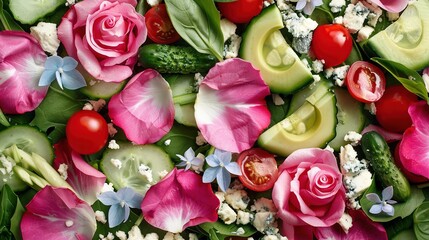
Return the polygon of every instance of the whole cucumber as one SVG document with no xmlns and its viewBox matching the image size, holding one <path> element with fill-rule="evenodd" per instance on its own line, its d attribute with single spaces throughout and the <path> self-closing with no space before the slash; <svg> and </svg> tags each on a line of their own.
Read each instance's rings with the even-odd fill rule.
<svg viewBox="0 0 429 240">
<path fill-rule="evenodd" d="M 406 200 L 410 196 L 411 192 L 410 184 L 406 178 L 394 163 L 389 147 L 384 139 L 381 135 L 374 131 L 363 134 L 361 141 L 361 145 L 366 158 L 370 163 L 375 173 L 376 177 L 381 183 L 384 187 L 393 186 L 393 199 L 401 202 Z"/>
<path fill-rule="evenodd" d="M 143 67 L 152 68 L 161 73 L 177 73 L 184 74 L 202 72 L 206 72 L 217 63 L 217 59 L 212 55 L 200 53 L 190 46 L 179 46 L 159 44 L 149 44 L 142 46 L 139 50 L 139 61 Z"/>
</svg>

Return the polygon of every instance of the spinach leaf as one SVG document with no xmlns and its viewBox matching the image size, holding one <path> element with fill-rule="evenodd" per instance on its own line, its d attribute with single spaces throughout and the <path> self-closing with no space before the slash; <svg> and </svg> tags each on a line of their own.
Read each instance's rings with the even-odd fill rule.
<svg viewBox="0 0 429 240">
<path fill-rule="evenodd" d="M 421 75 L 417 72 L 408 68 L 401 64 L 396 62 L 381 58 L 376 57 L 370 59 L 377 63 L 385 69 L 396 79 L 403 85 L 406 89 L 415 94 L 429 103 L 428 93 L 426 89 L 424 81 Z"/>
<path fill-rule="evenodd" d="M 35 111 L 35 117 L 30 124 L 36 126 L 43 131 L 47 132 L 49 138 L 51 138 L 54 143 L 64 137 L 65 133 L 65 127 L 68 120 L 73 113 L 81 109 L 85 102 L 77 99 L 82 99 L 85 97 L 78 91 L 73 91 L 65 89 L 61 90 L 57 83 L 56 82 L 50 86 L 46 97 Z"/>
<path fill-rule="evenodd" d="M 227 225 L 219 221 L 215 222 L 209 222 L 201 224 L 199 227 L 208 233 L 211 240 L 218 240 L 216 239 L 222 240 L 227 239 L 228 236 L 230 236 L 249 237 L 257 232 L 257 230 L 253 227 L 249 225 L 241 225 L 233 224 Z M 240 229 L 238 228 L 243 228 L 244 232 L 244 234 L 239 235 L 235 233 Z"/>
<path fill-rule="evenodd" d="M 285 119 L 287 116 L 288 111 L 289 107 L 290 99 L 282 96 L 280 96 L 283 100 L 285 103 L 281 105 L 278 105 L 274 104 L 273 99 L 271 95 L 269 95 L 266 99 L 267 106 L 271 114 L 271 119 L 270 124 L 267 129 L 271 127 L 281 121 Z"/>
<path fill-rule="evenodd" d="M 394 216 L 390 216 L 382 213 L 378 214 L 371 214 L 369 211 L 371 207 L 372 207 L 374 203 L 368 200 L 365 196 L 370 193 L 375 193 L 381 196 L 382 190 L 377 188 L 375 178 L 373 178 L 372 184 L 365 192 L 360 200 L 360 205 L 361 203 L 362 208 L 366 214 L 372 221 L 379 222 L 387 222 L 392 220 L 398 217 L 404 218 L 412 214 L 416 208 L 422 204 L 424 200 L 424 195 L 421 189 L 420 189 L 415 186 L 411 186 L 411 193 L 409 198 L 404 202 L 393 204 L 394 210 Z"/>
<path fill-rule="evenodd" d="M 165 0 L 168 13 L 174 27 L 181 37 L 199 52 L 214 55 L 220 62 L 223 58 L 222 56 L 223 50 L 223 35 L 220 26 L 220 15 L 213 1 L 214 0 Z"/>
<path fill-rule="evenodd" d="M 417 239 L 429 239 L 429 201 L 426 201 L 417 208 L 413 215 L 414 223 L 414 232 L 416 235 Z"/>
<path fill-rule="evenodd" d="M 14 18 L 3 8 L 3 0 L 0 0 L 0 30 L 13 30 L 24 31 L 19 24 L 15 22 Z"/>
<path fill-rule="evenodd" d="M 22 239 L 20 231 L 20 223 L 22 216 L 24 212 L 24 209 L 17 196 L 7 184 L 4 185 L 0 194 L 0 209 L 2 209 L 0 216 L 0 225 L 2 228 L 0 231 L 0 236 L 3 237 L 9 235 L 9 232 L 12 233 L 15 239 Z"/>
</svg>

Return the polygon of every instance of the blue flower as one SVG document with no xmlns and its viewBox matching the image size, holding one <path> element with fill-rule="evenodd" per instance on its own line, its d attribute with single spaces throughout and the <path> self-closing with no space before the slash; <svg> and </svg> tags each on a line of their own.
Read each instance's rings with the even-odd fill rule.
<svg viewBox="0 0 429 240">
<path fill-rule="evenodd" d="M 119 224 L 128 220 L 130 212 L 130 208 L 140 208 L 141 203 L 143 199 L 143 196 L 137 193 L 131 188 L 126 187 L 121 189 L 117 192 L 109 191 L 103 193 L 98 196 L 98 198 L 103 204 L 107 206 L 111 206 L 109 210 L 108 215 L 109 227 L 112 228 L 119 225 Z"/>
<path fill-rule="evenodd" d="M 232 156 L 231 152 L 222 151 L 222 150 L 215 149 L 214 154 L 210 155 L 206 157 L 206 161 L 210 167 L 204 171 L 203 178 L 203 182 L 206 183 L 212 182 L 216 178 L 217 182 L 219 186 L 222 191 L 226 192 L 226 190 L 229 186 L 231 181 L 231 175 L 229 174 L 241 175 L 240 168 L 236 162 L 231 162 Z"/>
<path fill-rule="evenodd" d="M 198 169 L 203 163 L 203 159 L 196 157 L 195 158 L 195 153 L 191 147 L 184 153 L 184 156 L 177 154 L 176 155 L 182 162 L 176 165 L 179 167 L 185 167 L 185 170 L 189 170 L 192 166 L 196 166 Z"/>
<path fill-rule="evenodd" d="M 296 10 L 303 10 L 304 13 L 308 15 L 311 15 L 315 8 L 315 7 L 320 6 L 323 4 L 323 0 L 299 0 L 297 1 Z"/>
<path fill-rule="evenodd" d="M 389 216 L 393 216 L 394 214 L 394 209 L 392 205 L 390 204 L 394 204 L 398 202 L 395 201 L 390 199 L 393 197 L 393 187 L 389 186 L 382 191 L 382 201 L 377 194 L 373 193 L 367 194 L 366 197 L 370 202 L 376 203 L 370 208 L 369 212 L 373 214 L 378 214 L 382 212 L 383 212 L 389 215 Z"/>
<path fill-rule="evenodd" d="M 48 86 L 56 79 L 61 89 L 68 88 L 66 89 L 74 90 L 86 86 L 86 82 L 84 78 L 79 71 L 75 69 L 78 65 L 77 61 L 71 57 L 66 57 L 62 58 L 58 56 L 52 56 L 48 57 L 45 63 L 45 70 L 41 76 L 39 82 L 39 86 Z"/>
</svg>

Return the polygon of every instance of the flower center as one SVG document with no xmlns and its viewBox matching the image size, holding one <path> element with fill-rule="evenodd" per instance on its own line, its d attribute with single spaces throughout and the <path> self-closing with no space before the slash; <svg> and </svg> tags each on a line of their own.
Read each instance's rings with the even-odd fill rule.
<svg viewBox="0 0 429 240">
<path fill-rule="evenodd" d="M 58 67 L 58 72 L 61 74 L 65 73 L 64 72 L 63 68 L 61 66 L 59 69 Z"/>
<path fill-rule="evenodd" d="M 223 168 L 224 167 L 225 167 L 224 163 L 222 162 L 220 162 L 219 166 Z"/>
<path fill-rule="evenodd" d="M 123 199 L 120 203 L 120 206 L 123 208 L 125 205 L 125 201 Z"/>
<path fill-rule="evenodd" d="M 65 226 L 68 227 L 69 227 L 73 226 L 74 222 L 72 220 L 68 220 L 65 222 Z"/>
</svg>

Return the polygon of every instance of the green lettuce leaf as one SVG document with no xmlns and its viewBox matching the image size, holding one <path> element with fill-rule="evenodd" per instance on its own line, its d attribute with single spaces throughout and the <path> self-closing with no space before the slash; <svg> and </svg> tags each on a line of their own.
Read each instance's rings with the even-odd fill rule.
<svg viewBox="0 0 429 240">
<path fill-rule="evenodd" d="M 18 197 L 7 184 L 3 186 L 0 195 L 0 210 L 1 208 L 0 217 L 0 227 L 1 225 L 0 234 L 0 239 L 7 239 L 7 236 L 11 233 L 15 239 L 22 239 L 20 228 L 20 222 L 23 214 L 25 210 L 20 201 Z"/>
<path fill-rule="evenodd" d="M 250 225 L 241 225 L 233 224 L 227 225 L 219 221 L 211 223 L 211 222 L 200 224 L 199 227 L 208 233 L 210 240 L 222 240 L 227 239 L 228 235 L 229 236 L 250 237 L 251 236 L 257 232 L 257 230 Z M 244 232 L 245 233 L 240 235 L 236 234 L 235 234 L 239 228 L 243 228 Z"/>
<path fill-rule="evenodd" d="M 414 223 L 414 233 L 415 233 L 418 240 L 429 239 L 429 201 L 426 201 L 417 208 L 413 215 Z"/>
</svg>

